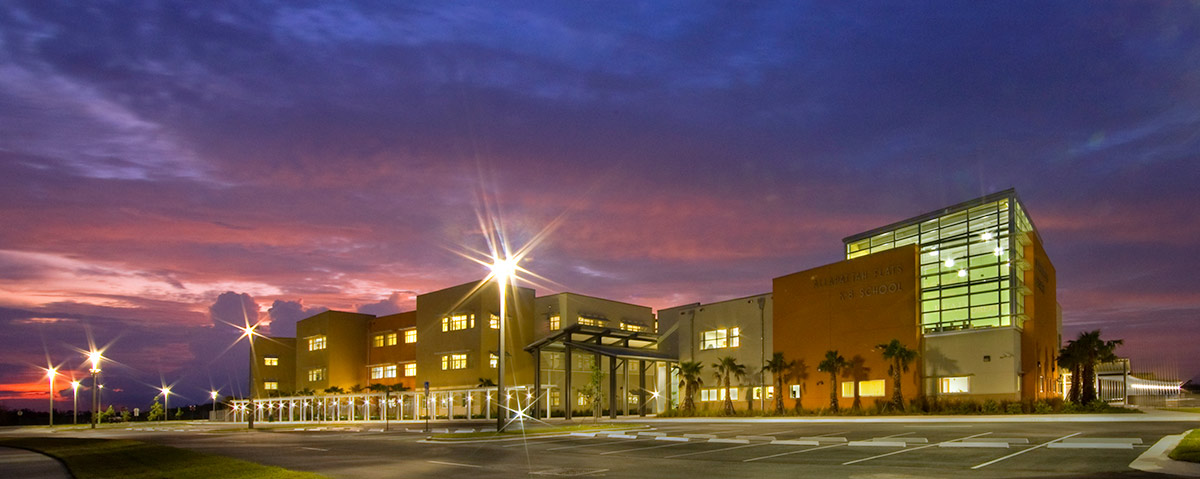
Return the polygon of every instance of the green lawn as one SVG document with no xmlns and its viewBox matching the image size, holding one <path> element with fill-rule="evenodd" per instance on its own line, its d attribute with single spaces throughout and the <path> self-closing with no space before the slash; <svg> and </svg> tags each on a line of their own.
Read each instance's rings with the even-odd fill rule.
<svg viewBox="0 0 1200 479">
<path fill-rule="evenodd" d="M 74 438 L 11 438 L 0 440 L 0 445 L 31 450 L 57 458 L 66 464 L 72 475 L 78 479 L 105 478 L 119 477 L 129 479 L 153 478 L 210 479 L 215 477 L 226 478 L 260 478 L 281 479 L 320 478 L 324 476 L 312 473 L 292 471 L 274 466 L 267 466 L 236 459 L 136 441 Z"/>
<path fill-rule="evenodd" d="M 1187 436 L 1185 436 L 1173 451 L 1169 455 L 1170 459 L 1192 462 L 1200 463 L 1200 429 L 1191 431 Z"/>
</svg>

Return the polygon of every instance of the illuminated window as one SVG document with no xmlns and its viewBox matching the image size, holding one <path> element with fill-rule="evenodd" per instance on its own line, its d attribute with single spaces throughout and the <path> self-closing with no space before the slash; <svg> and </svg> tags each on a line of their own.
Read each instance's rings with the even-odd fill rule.
<svg viewBox="0 0 1200 479">
<path fill-rule="evenodd" d="M 454 354 L 441 355 L 441 362 L 442 370 L 466 369 L 467 365 L 467 353 L 454 353 Z"/>
<path fill-rule="evenodd" d="M 708 388 L 701 390 L 701 401 L 723 401 L 725 398 L 725 388 Z M 731 400 L 737 400 L 739 395 L 737 388 L 729 388 L 729 395 Z"/>
<path fill-rule="evenodd" d="M 386 339 L 385 344 L 388 346 L 394 346 L 397 344 L 398 336 L 396 332 L 386 334 Z"/>
<path fill-rule="evenodd" d="M 881 379 L 876 380 L 860 381 L 858 384 L 860 397 L 883 397 L 885 394 L 885 380 Z"/>
<path fill-rule="evenodd" d="M 384 377 L 384 371 L 383 373 L 384 368 L 381 366 L 374 366 L 370 368 L 370 379 L 379 379 Z"/>
<path fill-rule="evenodd" d="M 969 377 L 965 376 L 960 377 L 948 377 L 940 378 L 939 383 L 939 389 L 941 393 L 953 394 L 954 393 L 970 393 L 970 384 Z"/>
<path fill-rule="evenodd" d="M 580 406 L 586 406 L 588 403 L 588 397 L 581 393 L 577 395 L 577 405 Z"/>
<path fill-rule="evenodd" d="M 397 378 L 397 365 L 389 365 L 383 367 L 383 378 Z"/>
<path fill-rule="evenodd" d="M 761 399 L 761 393 L 762 387 L 754 387 L 752 391 L 753 399 Z M 769 386 L 767 389 L 767 399 L 773 399 L 774 390 L 773 386 Z"/>
<path fill-rule="evenodd" d="M 319 336 L 315 336 L 308 339 L 308 350 L 311 351 L 322 350 L 326 348 L 326 336 L 323 335 Z"/>
<path fill-rule="evenodd" d="M 463 314 L 456 314 L 442 318 L 442 332 L 463 330 L 474 327 L 474 315 L 469 313 Z"/>
<path fill-rule="evenodd" d="M 274 356 L 266 356 L 268 357 L 264 357 L 264 366 L 278 366 L 278 357 Z"/>
<path fill-rule="evenodd" d="M 263 386 L 264 390 L 278 390 L 278 383 L 275 381 L 265 381 Z"/>
<path fill-rule="evenodd" d="M 491 312 L 489 320 L 489 327 L 492 329 L 499 329 L 500 325 L 500 319 L 498 315 Z"/>
<path fill-rule="evenodd" d="M 403 368 L 403 373 L 405 377 L 415 377 L 417 369 L 415 362 L 411 362 L 407 363 L 404 363 Z"/>
<path fill-rule="evenodd" d="M 606 320 L 602 318 L 583 315 L 578 316 L 578 323 L 584 325 L 589 326 L 602 327 L 604 322 L 606 322 Z"/>
<path fill-rule="evenodd" d="M 383 347 L 385 344 L 385 335 L 381 334 L 372 336 L 372 347 Z"/>
<path fill-rule="evenodd" d="M 408 344 L 417 342 L 417 331 L 414 329 L 409 329 L 404 331 L 404 342 Z"/>
<path fill-rule="evenodd" d="M 800 398 L 801 394 L 801 385 L 797 384 L 790 385 L 790 399 L 796 399 Z"/>
<path fill-rule="evenodd" d="M 701 332 L 701 350 L 739 347 L 740 343 L 740 328 L 736 328 L 710 330 Z"/>
<path fill-rule="evenodd" d="M 854 397 L 854 388 L 855 384 L 853 381 L 841 382 L 841 397 L 846 398 Z"/>
<path fill-rule="evenodd" d="M 549 317 L 548 321 L 550 330 L 557 330 L 561 328 L 561 316 L 556 314 Z"/>
<path fill-rule="evenodd" d="M 308 370 L 308 380 L 313 382 L 318 381 L 322 381 L 326 379 L 326 368 L 314 368 Z"/>
<path fill-rule="evenodd" d="M 490 367 L 494 369 L 498 367 L 498 360 L 499 358 L 497 354 L 493 353 L 489 353 L 489 363 Z"/>
<path fill-rule="evenodd" d="M 642 324 L 634 322 L 626 322 L 622 321 L 621 324 L 621 329 L 623 330 L 637 332 L 648 332 L 649 328 Z"/>
<path fill-rule="evenodd" d="M 556 407 L 561 405 L 561 395 L 559 390 L 550 390 L 550 402 L 552 407 Z"/>
</svg>

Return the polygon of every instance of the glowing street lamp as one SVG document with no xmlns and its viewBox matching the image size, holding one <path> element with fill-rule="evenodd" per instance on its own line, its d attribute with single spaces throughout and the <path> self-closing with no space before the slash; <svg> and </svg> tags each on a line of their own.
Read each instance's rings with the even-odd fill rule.
<svg viewBox="0 0 1200 479">
<path fill-rule="evenodd" d="M 103 358 L 102 351 L 92 350 L 87 355 L 88 360 L 91 364 L 90 372 L 92 379 L 92 400 L 93 412 L 90 419 L 90 428 L 95 429 L 99 414 L 99 402 L 98 395 L 99 391 L 98 376 L 101 371 L 100 367 L 100 363 Z"/>
<path fill-rule="evenodd" d="M 249 358 L 249 396 L 250 411 L 247 415 L 248 426 L 249 430 L 254 428 L 254 398 L 256 391 L 256 387 L 254 371 L 257 365 L 255 360 L 254 345 L 254 337 L 262 335 L 256 331 L 258 323 L 252 325 L 247 322 L 244 326 L 234 326 L 243 332 L 239 339 L 246 338 L 249 342 L 250 351 Z"/>
<path fill-rule="evenodd" d="M 71 382 L 71 386 L 73 391 L 73 424 L 77 424 L 78 414 L 78 389 L 82 383 L 78 380 L 74 380 L 74 378 Z"/>
<path fill-rule="evenodd" d="M 210 392 L 210 396 L 212 400 L 213 403 L 212 412 L 210 415 L 211 418 L 214 413 L 215 415 L 217 398 L 219 395 L 219 391 L 217 390 L 211 390 Z"/>
<path fill-rule="evenodd" d="M 54 415 L 54 381 L 57 374 L 57 367 L 48 367 L 46 369 L 49 382 L 49 397 L 50 401 L 49 420 L 49 426 L 53 427 Z"/>
<path fill-rule="evenodd" d="M 169 386 L 165 386 L 159 389 L 164 400 L 164 417 L 163 421 L 165 422 L 169 413 L 169 397 L 171 390 Z"/>
</svg>

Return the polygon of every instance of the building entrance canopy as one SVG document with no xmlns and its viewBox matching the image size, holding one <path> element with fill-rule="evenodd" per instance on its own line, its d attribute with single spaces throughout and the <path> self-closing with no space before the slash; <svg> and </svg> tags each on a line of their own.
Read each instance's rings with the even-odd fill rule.
<svg viewBox="0 0 1200 479">
<path fill-rule="evenodd" d="M 660 336 L 652 333 L 625 330 L 578 324 L 574 324 L 528 345 L 524 349 L 534 355 L 535 375 L 534 390 L 541 390 L 541 351 L 565 351 L 565 374 L 562 390 L 569 394 L 572 390 L 572 354 L 577 350 L 610 358 L 608 398 L 611 417 L 616 418 L 616 373 L 620 364 L 625 364 L 628 373 L 628 361 L 637 361 L 639 383 L 638 392 L 638 415 L 645 415 L 646 393 L 646 362 L 678 363 L 678 357 L 658 350 Z M 565 419 L 571 419 L 571 407 L 564 407 Z"/>
</svg>

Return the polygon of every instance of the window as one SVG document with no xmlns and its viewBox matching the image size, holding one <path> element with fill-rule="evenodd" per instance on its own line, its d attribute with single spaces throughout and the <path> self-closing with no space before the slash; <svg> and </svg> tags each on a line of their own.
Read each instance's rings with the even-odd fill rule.
<svg viewBox="0 0 1200 479">
<path fill-rule="evenodd" d="M 753 399 L 761 399 L 761 393 L 762 387 L 753 387 L 752 393 Z M 774 395 L 774 389 L 772 385 L 767 388 L 767 399 L 772 399 Z"/>
<path fill-rule="evenodd" d="M 409 329 L 404 331 L 404 342 L 407 344 L 415 343 L 417 340 L 417 331 L 414 329 Z"/>
<path fill-rule="evenodd" d="M 552 407 L 556 407 L 561 405 L 561 396 L 560 391 L 555 389 L 550 391 L 550 402 Z"/>
<path fill-rule="evenodd" d="M 326 348 L 326 336 L 321 335 L 308 338 L 308 350 L 311 351 L 322 350 Z"/>
<path fill-rule="evenodd" d="M 496 369 L 498 366 L 498 360 L 499 358 L 497 354 L 493 353 L 489 353 L 489 364 L 491 368 Z"/>
<path fill-rule="evenodd" d="M 881 379 L 876 380 L 860 381 L 858 384 L 860 397 L 883 397 L 885 394 L 885 380 Z"/>
<path fill-rule="evenodd" d="M 561 328 L 561 316 L 556 314 L 548 317 L 549 327 L 550 330 L 557 330 Z"/>
<path fill-rule="evenodd" d="M 790 385 L 790 399 L 797 399 L 801 397 L 801 385 L 797 384 Z"/>
<path fill-rule="evenodd" d="M 577 396 L 577 405 L 580 406 L 585 406 L 589 403 L 588 402 L 587 396 L 581 393 L 580 392 Z"/>
<path fill-rule="evenodd" d="M 278 384 L 276 381 L 272 381 L 268 380 L 269 381 L 265 381 L 263 386 L 264 390 L 278 390 Z"/>
<path fill-rule="evenodd" d="M 489 320 L 489 327 L 492 329 L 500 329 L 500 320 L 499 316 L 495 313 L 491 313 Z"/>
<path fill-rule="evenodd" d="M 264 366 L 278 366 L 278 357 L 274 356 L 268 356 L 264 357 Z"/>
<path fill-rule="evenodd" d="M 388 365 L 383 367 L 383 378 L 397 378 L 397 365 Z"/>
<path fill-rule="evenodd" d="M 633 322 L 626 322 L 622 321 L 621 324 L 621 329 L 623 330 L 635 332 L 648 332 L 649 330 L 644 324 Z"/>
<path fill-rule="evenodd" d="M 708 388 L 706 389 L 701 389 L 701 401 L 720 401 L 725 399 L 725 388 Z M 738 400 L 738 388 L 729 388 L 729 395 L 731 400 Z"/>
<path fill-rule="evenodd" d="M 442 332 L 463 330 L 474 327 L 474 315 L 469 313 L 465 313 L 463 314 L 456 314 L 442 318 Z"/>
<path fill-rule="evenodd" d="M 578 318 L 578 323 L 584 325 L 588 326 L 603 327 L 603 323 L 607 320 L 603 318 L 584 315 L 580 315 Z"/>
<path fill-rule="evenodd" d="M 452 354 L 441 355 L 441 362 L 442 370 L 462 369 L 466 369 L 467 365 L 467 353 L 456 353 Z"/>
<path fill-rule="evenodd" d="M 416 377 L 416 362 L 403 363 L 403 373 L 405 377 Z"/>
<path fill-rule="evenodd" d="M 970 392 L 969 377 L 965 376 L 959 377 L 948 377 L 940 378 L 939 382 L 940 386 L 940 392 L 949 394 L 958 393 L 966 393 Z"/>
<path fill-rule="evenodd" d="M 701 332 L 701 350 L 739 347 L 740 343 L 740 328 L 736 328 L 710 330 Z"/>
<path fill-rule="evenodd" d="M 318 381 L 322 381 L 326 379 L 326 368 L 315 368 L 308 370 L 308 380 L 313 382 Z"/>
<path fill-rule="evenodd" d="M 854 397 L 855 383 L 852 381 L 841 382 L 841 397 L 846 398 Z"/>
<path fill-rule="evenodd" d="M 393 333 L 387 333 L 385 345 L 389 346 L 396 346 L 398 337 L 397 333 L 391 332 Z"/>
<path fill-rule="evenodd" d="M 383 347 L 385 343 L 385 335 L 381 334 L 377 334 L 372 337 L 372 347 Z"/>
<path fill-rule="evenodd" d="M 370 379 L 379 379 L 383 377 L 383 366 L 374 366 L 370 368 Z"/>
</svg>

